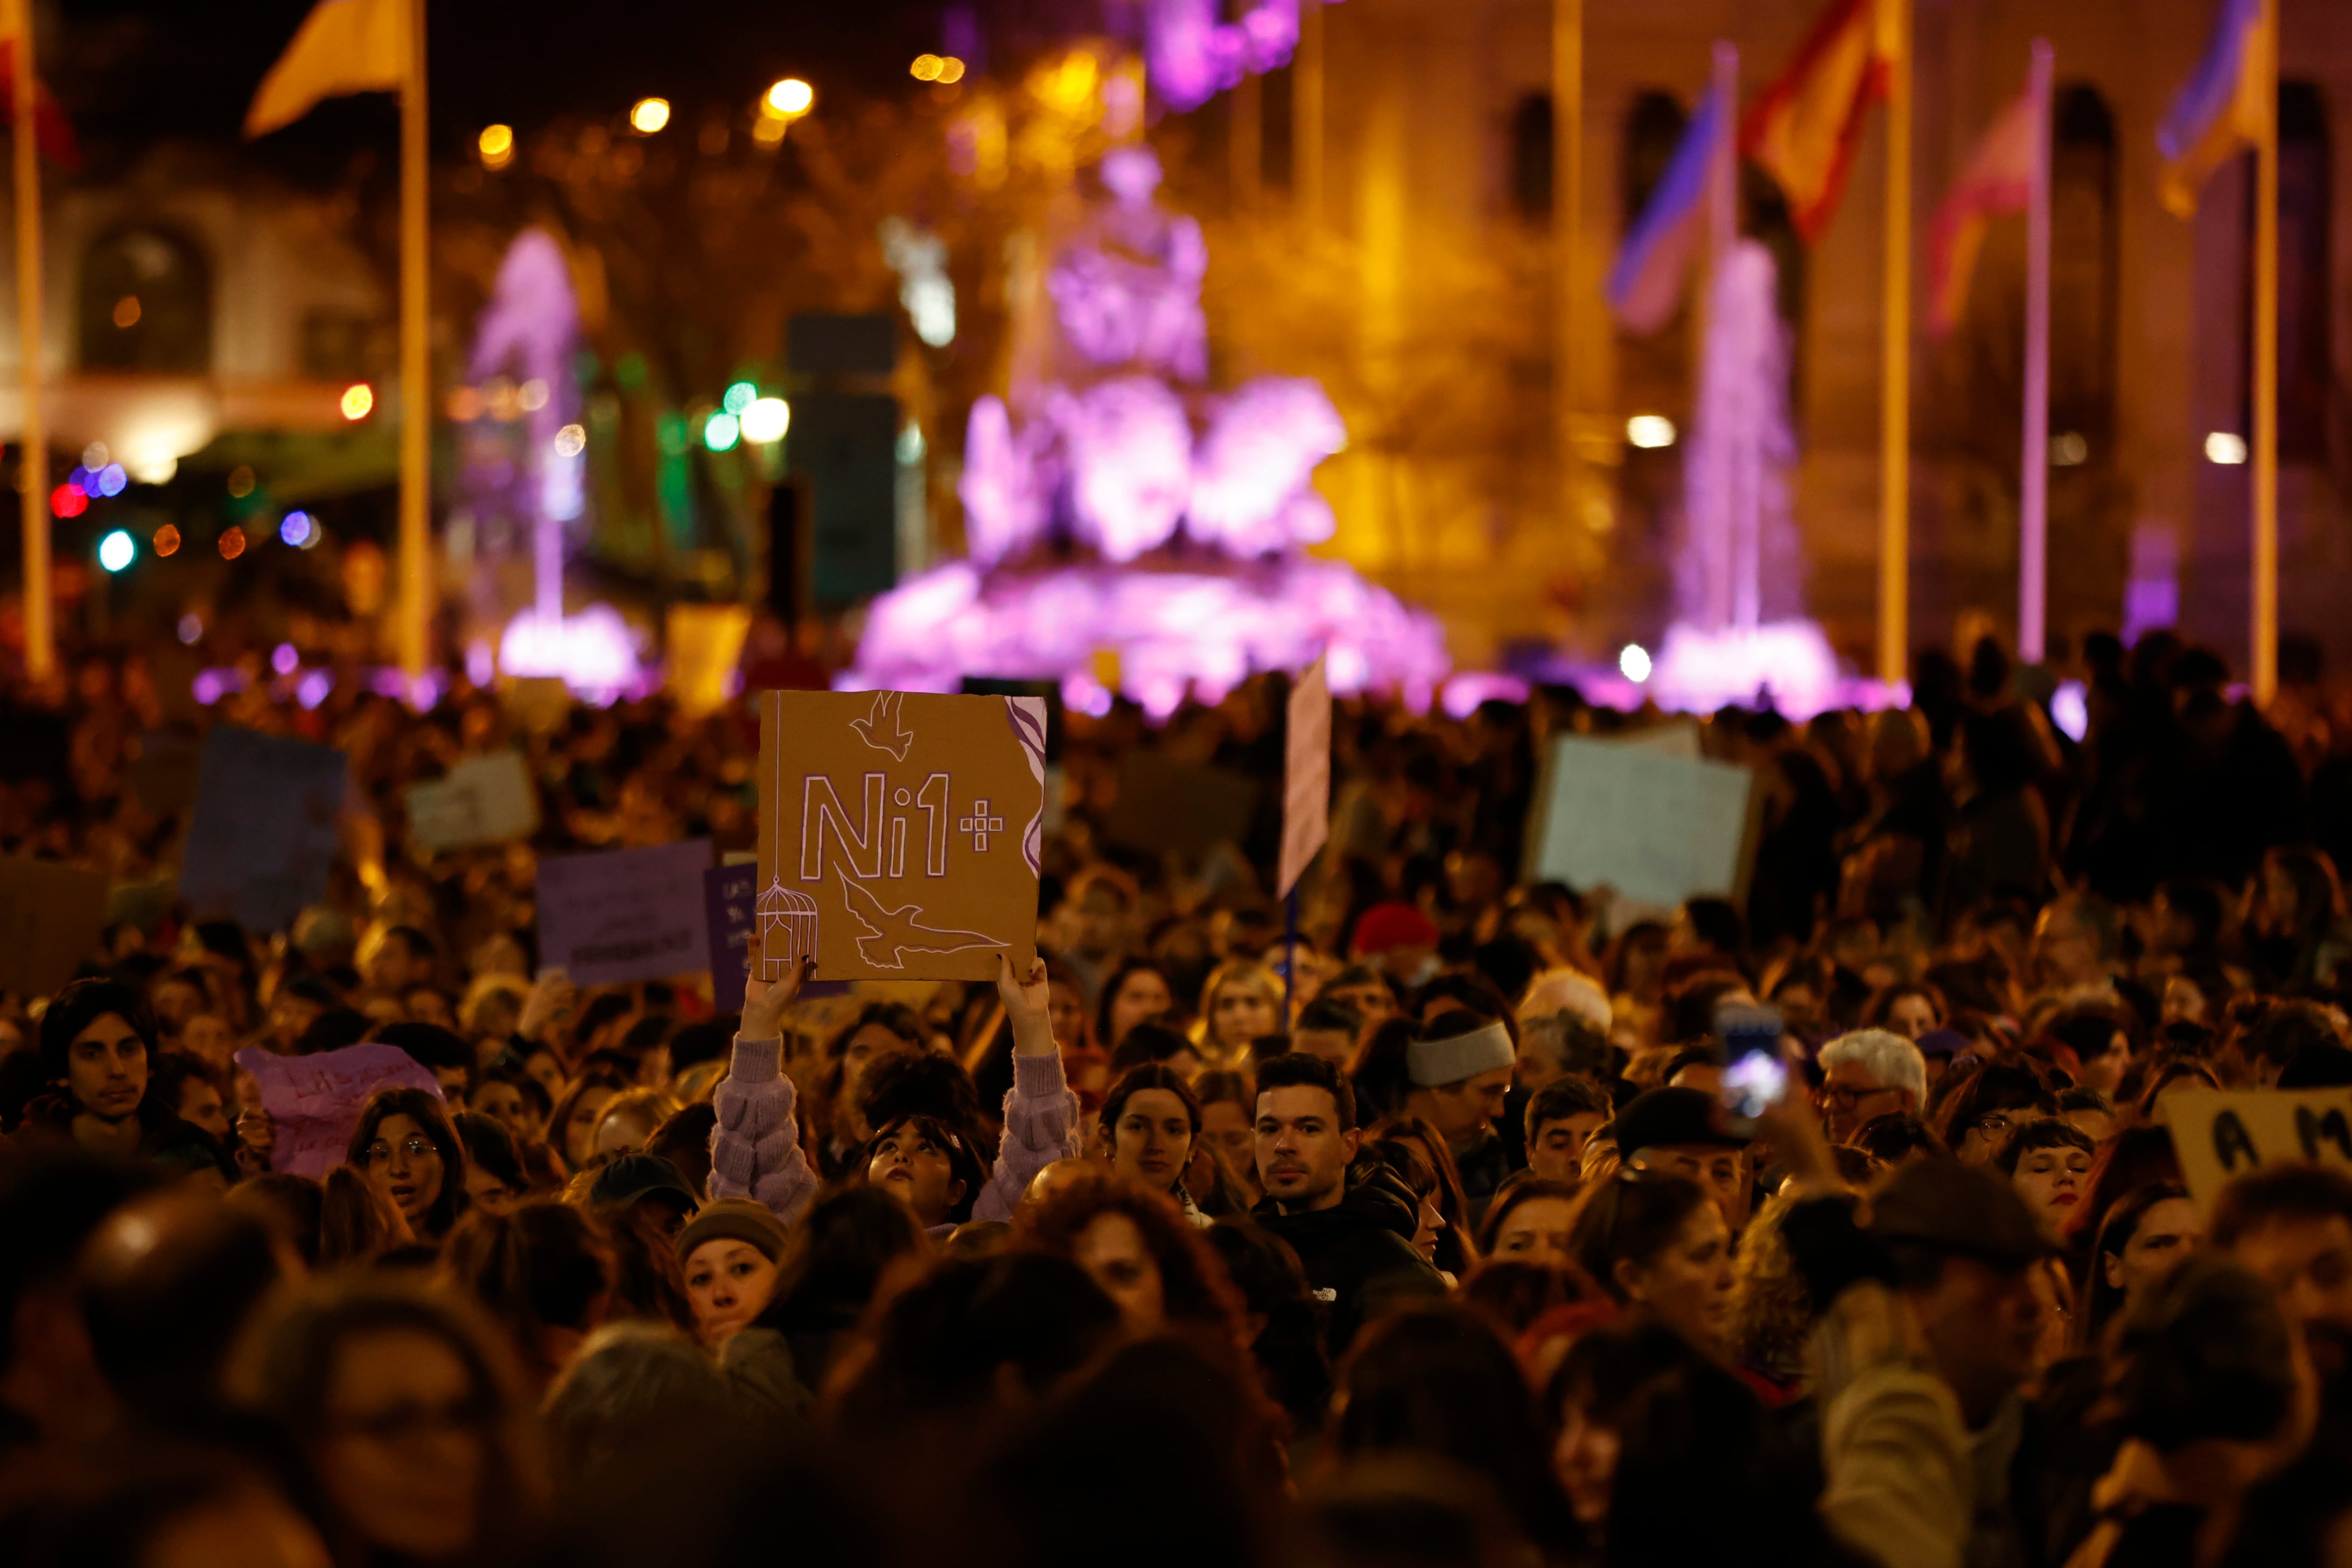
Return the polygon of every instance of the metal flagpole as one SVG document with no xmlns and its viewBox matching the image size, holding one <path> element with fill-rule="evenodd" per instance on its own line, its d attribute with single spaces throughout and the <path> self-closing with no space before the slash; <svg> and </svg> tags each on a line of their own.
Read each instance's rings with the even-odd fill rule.
<svg viewBox="0 0 2352 1568">
<path fill-rule="evenodd" d="M 2263 50 L 2261 132 L 2256 143 L 2257 182 L 2254 250 L 2254 333 L 2252 379 L 2252 688 L 2256 705 L 2266 706 L 2276 693 L 2278 617 L 2277 474 L 2278 394 L 2278 223 L 2279 175 L 2277 124 L 2278 0 L 2263 0 L 2258 47 Z"/>
<path fill-rule="evenodd" d="M 1908 515 L 1908 399 L 1910 366 L 1911 286 L 1912 0 L 1881 0 L 1890 5 L 1894 27 L 1893 58 L 1889 63 L 1883 310 L 1882 412 L 1882 477 L 1878 647 L 1880 679 L 1890 686 L 1904 679 L 1907 672 Z"/>
<path fill-rule="evenodd" d="M 1554 161 L 1552 226 L 1555 245 L 1556 307 L 1554 363 L 1554 411 L 1559 445 L 1563 517 L 1572 524 L 1579 519 L 1580 466 L 1576 447 L 1577 375 L 1581 299 L 1578 273 L 1582 194 L 1581 160 L 1583 0 L 1553 0 L 1552 81 Z"/>
<path fill-rule="evenodd" d="M 2036 39 L 2032 47 L 2028 88 L 2034 130 L 2027 220 L 2027 292 L 2021 503 L 2019 653 L 2026 664 L 2041 664 L 2046 657 L 2049 314 L 2053 49 L 2046 39 Z"/>
<path fill-rule="evenodd" d="M 409 52 L 400 90 L 401 129 L 400 361 L 402 404 L 398 546 L 397 640 L 401 668 L 413 680 L 425 673 L 428 661 L 431 610 L 429 291 L 427 242 L 429 158 L 426 105 L 426 0 L 409 0 Z"/>
<path fill-rule="evenodd" d="M 37 121 L 37 82 L 34 53 L 33 16 L 29 0 L 7 0 L 6 19 L 11 30 L 15 196 L 23 448 L 20 470 L 24 607 L 28 676 L 46 680 L 56 669 L 47 452 L 42 356 L 43 250 Z"/>
</svg>

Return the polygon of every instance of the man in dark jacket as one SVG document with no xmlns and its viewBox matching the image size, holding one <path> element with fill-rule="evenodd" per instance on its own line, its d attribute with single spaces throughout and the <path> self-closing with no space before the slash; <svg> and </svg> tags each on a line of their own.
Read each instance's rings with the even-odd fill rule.
<svg viewBox="0 0 2352 1568">
<path fill-rule="evenodd" d="M 1412 1247 L 1419 1207 L 1412 1193 L 1381 1165 L 1350 1171 L 1360 1142 L 1352 1087 L 1328 1060 L 1295 1053 L 1269 1059 L 1259 1070 L 1255 1154 L 1265 1197 L 1253 1213 L 1257 1222 L 1297 1251 L 1316 1296 L 1328 1308 L 1327 1342 L 1334 1360 L 1348 1348 L 1363 1323 L 1402 1300 L 1444 1295 L 1444 1278 Z"/>
</svg>

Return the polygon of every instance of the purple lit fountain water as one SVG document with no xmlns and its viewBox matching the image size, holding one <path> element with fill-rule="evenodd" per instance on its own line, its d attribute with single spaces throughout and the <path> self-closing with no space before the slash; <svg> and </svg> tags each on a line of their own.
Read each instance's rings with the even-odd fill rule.
<svg viewBox="0 0 2352 1568">
<path fill-rule="evenodd" d="M 1105 194 L 1057 247 L 1044 283 L 1053 320 L 1017 325 L 1015 367 L 1006 399 L 982 396 L 971 413 L 961 487 L 969 555 L 906 582 L 872 604 L 856 665 L 835 682 L 844 689 L 953 689 L 963 675 L 1057 679 L 1073 708 L 1103 712 L 1116 689 L 1161 716 L 1188 695 L 1213 702 L 1255 670 L 1300 668 L 1325 653 L 1334 691 L 1390 688 L 1425 704 L 1449 668 L 1438 625 L 1336 562 L 1309 557 L 1303 547 L 1330 538 L 1335 519 L 1310 482 L 1315 467 L 1345 446 L 1345 426 L 1314 381 L 1265 376 L 1222 394 L 1204 387 L 1208 344 L 1199 293 L 1208 258 L 1198 224 L 1157 203 L 1160 165 L 1148 149 L 1126 146 L 1105 156 L 1099 173 Z"/>
<path fill-rule="evenodd" d="M 1820 627 L 1800 614 L 1803 563 L 1790 502 L 1789 473 L 1797 454 L 1789 415 L 1788 333 L 1777 312 L 1775 264 L 1765 246 L 1745 238 L 1730 246 L 1711 283 L 1695 429 L 1685 448 L 1685 524 L 1676 577 L 1677 619 L 1668 631 L 1648 686 L 1662 707 L 1699 712 L 1753 700 L 1765 691 L 1782 712 L 1801 719 L 1854 698 L 1841 681 L 1835 657 Z"/>
<path fill-rule="evenodd" d="M 562 599 L 567 531 L 584 516 L 585 439 L 574 361 L 578 344 L 578 313 L 568 262 L 551 236 L 533 227 L 515 237 L 499 268 L 491 300 L 480 317 L 468 373 L 476 389 L 492 389 L 466 433 L 461 486 L 467 503 L 494 548 L 515 531 L 527 531 L 533 566 L 534 601 L 509 622 L 500 639 L 497 665 L 508 676 L 559 678 L 582 695 L 606 700 L 639 680 L 638 639 L 614 607 L 598 603 L 567 617 Z"/>
</svg>

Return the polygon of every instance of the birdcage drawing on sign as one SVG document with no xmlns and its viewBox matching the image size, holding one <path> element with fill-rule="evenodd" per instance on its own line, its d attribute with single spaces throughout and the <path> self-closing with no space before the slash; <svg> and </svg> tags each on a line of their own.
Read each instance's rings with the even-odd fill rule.
<svg viewBox="0 0 2352 1568">
<path fill-rule="evenodd" d="M 772 879 L 756 900 L 755 912 L 761 958 L 760 977 L 764 983 L 783 980 L 789 966 L 803 957 L 814 955 L 817 950 L 819 910 L 812 898 L 782 885 L 780 879 Z"/>
</svg>

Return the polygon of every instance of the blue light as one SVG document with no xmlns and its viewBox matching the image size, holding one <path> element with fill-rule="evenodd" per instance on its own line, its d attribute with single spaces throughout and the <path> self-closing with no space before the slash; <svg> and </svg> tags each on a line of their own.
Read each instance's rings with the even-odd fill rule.
<svg viewBox="0 0 2352 1568">
<path fill-rule="evenodd" d="M 120 463 L 108 463 L 95 476 L 100 494 L 110 498 L 119 495 L 128 485 L 127 472 Z"/>
<path fill-rule="evenodd" d="M 131 563 L 136 552 L 134 542 L 127 531 L 118 529 L 105 535 L 98 548 L 100 565 L 109 573 L 121 573 Z"/>
<path fill-rule="evenodd" d="M 66 482 L 81 489 L 87 494 L 95 492 L 94 476 L 84 467 L 77 465 L 67 477 Z"/>
<path fill-rule="evenodd" d="M 314 523 L 307 512 L 299 510 L 288 512 L 281 521 L 278 531 L 281 541 L 289 546 L 306 547 L 314 531 Z"/>
</svg>

